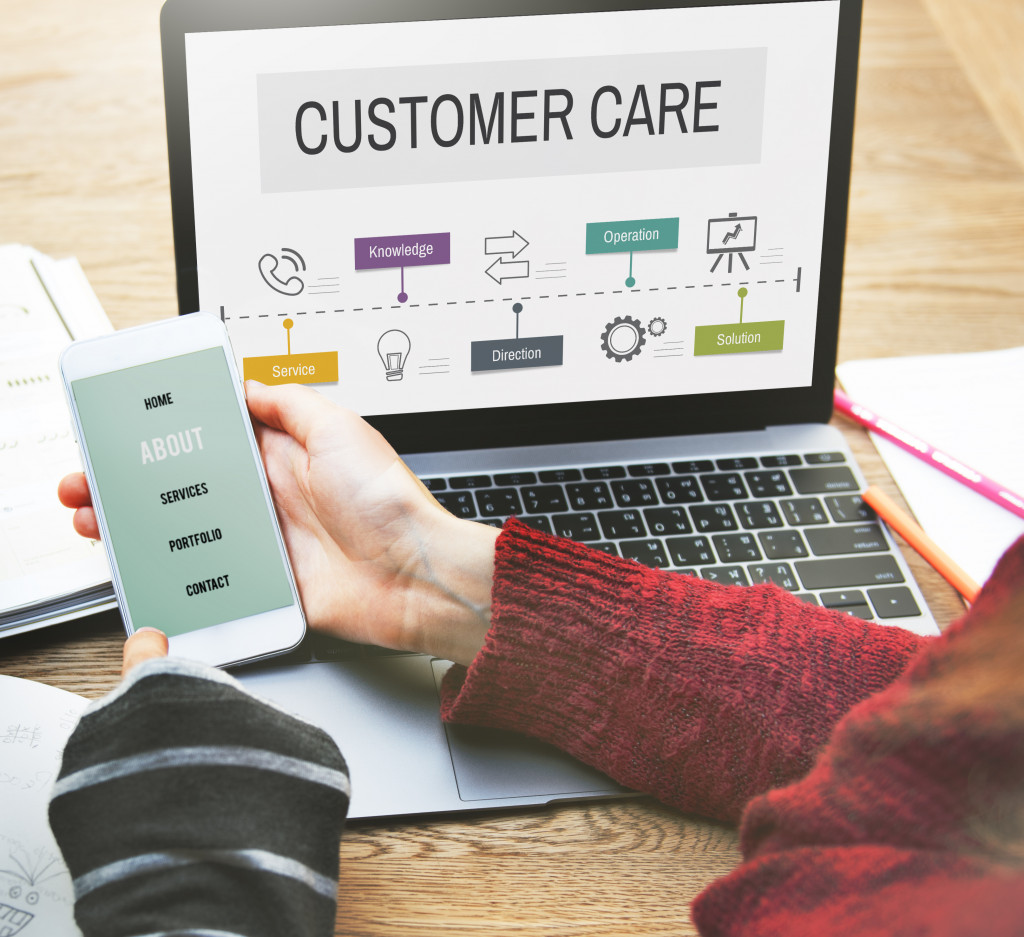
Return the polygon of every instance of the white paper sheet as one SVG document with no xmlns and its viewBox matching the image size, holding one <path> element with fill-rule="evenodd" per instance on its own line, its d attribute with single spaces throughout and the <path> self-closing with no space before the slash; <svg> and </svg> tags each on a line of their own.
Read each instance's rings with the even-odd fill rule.
<svg viewBox="0 0 1024 937">
<path fill-rule="evenodd" d="M 1017 493 L 1024 494 L 1024 347 L 988 352 L 863 360 L 844 363 L 836 370 L 843 387 L 853 399 Z M 936 543 L 979 583 L 984 583 L 1004 551 L 1024 532 L 1024 520 L 953 480 L 888 441 L 873 435 L 873 441 L 919 523 Z"/>
<path fill-rule="evenodd" d="M 0 675 L 0 934 L 23 937 L 63 937 L 81 934 L 73 919 L 73 895 L 70 877 L 49 826 L 47 815 L 50 792 L 59 771 L 64 746 L 88 700 L 74 694 L 36 682 Z"/>
<path fill-rule="evenodd" d="M 0 612 L 15 610 L 110 581 L 109 568 L 102 545 L 84 540 L 73 532 L 70 512 L 56 502 L 56 485 L 63 475 L 81 468 L 58 370 L 59 353 L 72 340 L 113 330 L 75 259 L 55 260 L 23 245 L 0 246 Z"/>
</svg>

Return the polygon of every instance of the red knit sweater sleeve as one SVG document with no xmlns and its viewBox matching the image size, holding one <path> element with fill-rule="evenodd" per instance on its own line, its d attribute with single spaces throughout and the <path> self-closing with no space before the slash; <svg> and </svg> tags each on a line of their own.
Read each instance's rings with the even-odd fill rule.
<svg viewBox="0 0 1024 937">
<path fill-rule="evenodd" d="M 891 687 L 854 708 L 841 722 L 811 772 L 799 782 L 756 799 L 745 813 L 741 834 L 745 863 L 698 898 L 693 917 L 707 935 L 900 935 L 1018 937 L 1024 930 L 1024 651 L 1024 537 L 1004 557 L 968 614 L 936 641 L 930 643 Z"/>
<path fill-rule="evenodd" d="M 862 700 L 888 686 L 929 639 L 809 605 L 773 586 L 730 587 L 648 568 L 544 534 L 511 520 L 498 539 L 491 628 L 484 646 L 469 669 L 452 668 L 443 686 L 442 713 L 447 720 L 513 729 L 551 742 L 630 788 L 650 793 L 682 810 L 735 821 L 750 798 L 804 776 L 840 718 Z"/>
</svg>

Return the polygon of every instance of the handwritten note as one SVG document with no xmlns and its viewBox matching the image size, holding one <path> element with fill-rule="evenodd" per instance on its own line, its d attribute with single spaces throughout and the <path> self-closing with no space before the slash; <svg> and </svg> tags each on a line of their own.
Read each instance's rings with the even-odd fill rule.
<svg viewBox="0 0 1024 937">
<path fill-rule="evenodd" d="M 70 877 L 49 827 L 47 814 L 50 792 L 59 771 L 64 746 L 88 701 L 80 696 L 39 683 L 0 675 L 0 933 L 6 937 L 62 937 L 81 934 L 73 919 L 73 895 Z"/>
</svg>

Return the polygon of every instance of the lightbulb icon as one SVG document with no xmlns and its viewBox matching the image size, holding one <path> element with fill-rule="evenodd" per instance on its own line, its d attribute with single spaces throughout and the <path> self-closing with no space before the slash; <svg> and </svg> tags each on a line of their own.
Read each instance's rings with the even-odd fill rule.
<svg viewBox="0 0 1024 937">
<path fill-rule="evenodd" d="M 377 350 L 385 370 L 386 380 L 391 381 L 403 380 L 405 363 L 411 347 L 410 339 L 406 333 L 397 329 L 388 331 L 381 335 L 378 341 Z"/>
</svg>

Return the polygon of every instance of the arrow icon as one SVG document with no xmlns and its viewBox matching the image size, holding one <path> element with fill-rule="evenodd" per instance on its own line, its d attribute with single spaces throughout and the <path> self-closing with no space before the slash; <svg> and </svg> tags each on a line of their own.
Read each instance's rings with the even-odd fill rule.
<svg viewBox="0 0 1024 937">
<path fill-rule="evenodd" d="M 742 224 L 737 223 L 735 229 L 726 233 L 722 241 L 723 245 L 727 244 L 731 240 L 737 239 L 742 230 Z"/>
<path fill-rule="evenodd" d="M 513 258 L 517 257 L 530 243 L 514 230 L 510 236 L 485 238 L 485 254 L 489 255 L 496 254 L 511 254 Z"/>
<path fill-rule="evenodd" d="M 496 282 L 500 285 L 504 279 L 529 278 L 529 261 L 506 261 L 500 256 L 485 272 Z"/>
</svg>

